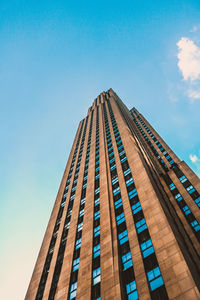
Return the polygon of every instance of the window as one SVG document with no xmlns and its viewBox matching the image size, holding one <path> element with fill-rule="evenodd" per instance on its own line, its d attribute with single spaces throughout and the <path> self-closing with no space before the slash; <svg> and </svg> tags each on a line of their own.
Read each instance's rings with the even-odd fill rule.
<svg viewBox="0 0 200 300">
<path fill-rule="evenodd" d="M 61 207 L 64 207 L 66 202 L 65 201 L 61 203 Z"/>
<path fill-rule="evenodd" d="M 69 229 L 70 225 L 70 222 L 68 222 L 65 226 L 66 229 Z"/>
<path fill-rule="evenodd" d="M 98 194 L 100 190 L 99 186 L 96 190 L 95 188 L 95 194 Z"/>
<path fill-rule="evenodd" d="M 126 176 L 131 172 L 130 168 L 124 171 L 124 176 Z"/>
<path fill-rule="evenodd" d="M 115 201 L 114 206 L 115 204 L 115 209 L 120 208 L 118 207 L 122 206 L 122 202 L 121 197 L 119 200 Z"/>
<path fill-rule="evenodd" d="M 173 184 L 175 183 L 171 183 L 169 186 L 171 191 L 175 189 L 177 187 Z"/>
<path fill-rule="evenodd" d="M 95 200 L 95 206 L 96 206 L 100 204 L 100 198 L 99 198 Z"/>
<path fill-rule="evenodd" d="M 175 200 L 176 198 L 178 202 L 182 200 L 183 199 L 180 193 L 179 193 L 175 196 Z"/>
<path fill-rule="evenodd" d="M 135 197 L 137 194 L 136 188 L 133 189 L 133 190 L 128 193 L 129 195 L 130 200 L 131 199 Z"/>
<path fill-rule="evenodd" d="M 136 223 L 136 226 L 138 234 L 145 230 L 146 228 L 147 230 L 147 227 L 145 219 L 143 217 L 143 219 Z"/>
<path fill-rule="evenodd" d="M 113 159 L 109 160 L 110 164 L 113 162 L 115 162 L 115 158 L 111 158 Z"/>
<path fill-rule="evenodd" d="M 128 253 L 122 256 L 122 261 L 124 269 L 125 270 L 129 268 L 133 265 L 130 250 Z"/>
<path fill-rule="evenodd" d="M 114 152 L 111 152 L 109 155 L 109 157 L 113 156 L 114 154 Z"/>
<path fill-rule="evenodd" d="M 128 237 L 127 230 L 124 230 L 123 232 L 118 235 L 120 243 L 120 245 L 121 245 L 128 241 Z"/>
<path fill-rule="evenodd" d="M 64 200 L 67 196 L 67 191 L 63 196 Z"/>
<path fill-rule="evenodd" d="M 77 240 L 76 243 L 76 247 L 75 248 L 76 250 L 80 248 L 81 246 L 81 238 Z"/>
<path fill-rule="evenodd" d="M 121 159 L 121 163 L 125 163 L 123 162 L 127 161 L 127 158 L 125 157 Z"/>
<path fill-rule="evenodd" d="M 80 232 L 82 230 L 83 226 L 83 222 L 82 221 L 79 225 L 78 223 L 77 231 Z"/>
<path fill-rule="evenodd" d="M 145 258 L 152 254 L 153 252 L 154 254 L 154 250 L 151 239 L 149 239 L 149 240 L 145 242 L 140 245 L 142 252 L 144 258 Z"/>
<path fill-rule="evenodd" d="M 79 213 L 79 217 L 82 217 L 84 214 L 84 209 L 82 209 Z"/>
<path fill-rule="evenodd" d="M 76 259 L 73 261 L 73 272 L 79 269 L 79 265 L 80 257 Z"/>
<path fill-rule="evenodd" d="M 188 194 L 192 194 L 195 190 L 193 186 L 191 184 L 190 186 L 185 189 L 190 193 Z"/>
<path fill-rule="evenodd" d="M 116 169 L 116 164 L 114 165 L 110 168 L 111 171 L 115 169 Z"/>
<path fill-rule="evenodd" d="M 186 216 L 187 215 L 191 213 L 191 212 L 188 206 L 186 205 L 182 208 Z"/>
<path fill-rule="evenodd" d="M 100 211 L 99 209 L 96 213 L 95 211 L 94 218 L 96 221 L 99 217 L 100 219 Z"/>
<path fill-rule="evenodd" d="M 85 183 L 82 187 L 82 189 L 85 189 L 87 187 L 87 183 Z"/>
<path fill-rule="evenodd" d="M 120 187 L 117 187 L 117 188 L 113 190 L 113 195 L 116 196 L 119 192 L 120 194 Z"/>
<path fill-rule="evenodd" d="M 101 281 L 101 276 L 100 272 L 101 274 L 100 267 L 96 269 L 93 271 L 93 285 L 95 285 Z"/>
<path fill-rule="evenodd" d="M 98 236 L 99 234 L 100 236 L 100 225 L 94 228 L 94 237 Z"/>
<path fill-rule="evenodd" d="M 72 284 L 71 283 L 70 294 L 70 300 L 75 298 L 76 296 L 77 286 L 77 282 L 76 282 Z"/>
<path fill-rule="evenodd" d="M 199 208 L 200 206 L 200 197 L 198 197 L 195 201 L 195 202 L 198 206 Z"/>
<path fill-rule="evenodd" d="M 152 291 L 153 291 L 158 288 L 164 284 L 161 274 L 159 267 L 156 267 L 156 268 L 148 272 L 147 271 L 147 276 L 150 283 L 150 287 Z"/>
<path fill-rule="evenodd" d="M 122 145 L 118 147 L 118 151 L 119 150 L 123 148 L 123 145 Z"/>
<path fill-rule="evenodd" d="M 200 230 L 200 226 L 197 221 L 198 220 L 193 220 L 195 221 L 191 222 L 192 227 L 194 228 L 196 232 Z"/>
<path fill-rule="evenodd" d="M 188 180 L 184 175 L 180 177 L 179 180 L 183 183 Z"/>
<path fill-rule="evenodd" d="M 67 214 L 67 217 L 71 216 L 72 212 L 72 209 L 70 209 Z"/>
<path fill-rule="evenodd" d="M 81 199 L 80 203 L 82 206 L 85 202 L 86 198 L 82 198 L 84 199 Z"/>
<path fill-rule="evenodd" d="M 127 187 L 133 183 L 134 182 L 132 176 L 130 179 L 126 181 L 126 183 Z"/>
<path fill-rule="evenodd" d="M 93 254 L 94 258 L 98 257 L 100 254 L 100 244 L 99 244 L 95 246 L 94 246 L 93 250 Z"/>
<path fill-rule="evenodd" d="M 113 185 L 118 182 L 118 177 L 114 177 L 116 178 L 112 179 L 112 185 Z"/>
<path fill-rule="evenodd" d="M 133 214 L 135 214 L 139 212 L 141 210 L 142 210 L 140 203 L 141 202 L 137 202 L 136 204 L 132 206 L 132 210 Z"/>
<path fill-rule="evenodd" d="M 136 300 L 138 299 L 138 295 L 136 287 L 136 283 L 137 282 L 133 281 L 132 282 L 126 285 L 126 291 L 128 296 L 128 300 Z"/>
<path fill-rule="evenodd" d="M 122 155 L 126 152 L 124 151 L 125 150 L 121 151 L 119 155 L 121 156 Z"/>
<path fill-rule="evenodd" d="M 117 225 L 119 225 L 125 221 L 125 216 L 123 212 L 121 214 L 116 217 L 117 223 Z"/>
</svg>

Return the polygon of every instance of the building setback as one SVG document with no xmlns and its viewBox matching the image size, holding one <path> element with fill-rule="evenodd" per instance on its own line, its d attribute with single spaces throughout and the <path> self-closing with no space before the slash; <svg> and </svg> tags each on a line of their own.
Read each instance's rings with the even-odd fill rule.
<svg viewBox="0 0 200 300">
<path fill-rule="evenodd" d="M 47 228 L 25 299 L 30 300 L 60 300 L 83 299 L 87 300 L 114 299 L 178 299 L 176 300 L 200 299 L 200 260 L 199 256 L 200 244 L 200 180 L 187 165 L 184 161 L 180 160 L 142 115 L 133 107 L 130 112 L 111 88 L 109 91 L 101 93 L 94 101 L 85 119 L 80 122 Z"/>
</svg>

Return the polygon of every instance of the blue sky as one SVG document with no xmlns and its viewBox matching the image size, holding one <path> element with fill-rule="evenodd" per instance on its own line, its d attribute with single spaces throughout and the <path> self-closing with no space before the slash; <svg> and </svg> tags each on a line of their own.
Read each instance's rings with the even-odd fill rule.
<svg viewBox="0 0 200 300">
<path fill-rule="evenodd" d="M 140 110 L 181 159 L 185 160 L 196 173 L 200 176 L 200 141 L 199 137 L 200 127 L 199 115 L 200 109 L 200 1 L 194 1 L 103 1 L 3 1 L 0 4 L 0 94 L 1 107 L 0 111 L 1 139 L 0 155 L 1 159 L 0 222 L 1 233 L 0 260 L 1 299 L 19 300 L 24 298 L 54 201 L 79 121 L 85 117 L 88 108 L 99 93 L 112 87 L 130 109 L 133 105 Z"/>
</svg>

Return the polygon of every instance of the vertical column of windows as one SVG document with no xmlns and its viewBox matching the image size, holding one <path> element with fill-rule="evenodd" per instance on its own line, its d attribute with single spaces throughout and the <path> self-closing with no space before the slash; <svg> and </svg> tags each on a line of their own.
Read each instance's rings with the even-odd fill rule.
<svg viewBox="0 0 200 300">
<path fill-rule="evenodd" d="M 177 164 L 173 162 L 172 168 L 174 172 L 180 181 L 183 185 L 186 190 L 190 195 L 194 201 L 197 206 L 200 207 L 200 195 L 187 178 L 177 165 Z M 134 122 L 144 137 L 147 142 L 153 150 L 154 154 L 159 160 L 159 161 L 163 166 L 163 162 L 160 157 L 158 153 L 155 149 L 151 142 L 149 140 L 147 136 L 144 132 L 139 124 L 132 114 Z M 195 230 L 200 227 L 196 227 L 192 229 Z M 190 225 L 191 227 L 193 223 L 190 222 Z M 158 141 L 156 141 L 156 145 L 157 143 L 159 147 Z M 168 155 L 168 153 L 166 152 L 167 154 L 165 155 Z M 180 203 L 178 203 L 179 205 L 180 207 Z M 152 137 L 153 139 L 155 138 L 153 137 Z M 169 177 L 168 175 L 167 177 Z M 136 112 L 135 113 L 136 115 Z M 195 222 L 196 224 L 196 221 Z M 196 235 L 196 232 L 195 233 Z"/>
<path fill-rule="evenodd" d="M 174 163 L 173 159 L 171 157 L 168 152 L 167 152 L 163 146 L 157 139 L 149 128 L 146 124 L 134 109 L 131 111 L 134 112 L 134 113 L 138 119 L 149 135 L 153 140 L 157 146 L 163 154 L 167 160 L 170 164 L 171 165 L 175 164 Z"/>
<path fill-rule="evenodd" d="M 108 120 L 106 109 L 105 107 L 105 103 L 103 103 L 104 115 L 106 135 L 107 145 L 109 160 L 110 171 L 112 183 L 112 190 L 114 203 L 116 224 L 117 226 L 118 249 L 119 253 L 119 261 L 120 279 L 122 287 L 123 293 L 123 298 L 126 299 L 133 300 L 138 299 L 138 295 L 135 278 L 132 259 L 131 255 L 129 242 L 126 224 L 125 218 L 120 189 L 117 171 L 116 166 L 114 153 Z"/>
<path fill-rule="evenodd" d="M 63 229 L 60 243 L 55 267 L 52 281 L 49 295 L 48 300 L 53 300 L 54 299 L 60 275 L 63 262 L 64 254 L 66 246 L 68 233 L 70 225 L 70 223 L 72 212 L 74 201 L 76 191 L 76 187 L 78 179 L 79 172 L 82 156 L 83 149 L 84 145 L 87 126 L 88 121 L 88 117 L 87 115 L 83 134 L 80 148 L 77 162 L 74 176 L 73 183 L 70 195 L 67 211 L 66 215 Z"/>
<path fill-rule="evenodd" d="M 130 204 L 132 210 L 132 214 L 134 222 L 142 256 L 147 279 L 152 299 L 168 299 L 167 293 L 156 256 L 153 245 L 146 222 L 137 192 L 132 174 L 130 169 L 125 151 L 118 128 L 112 109 L 111 105 L 109 100 L 107 100 L 108 106 L 114 134 L 120 160 L 123 172 L 125 182 Z"/>
<path fill-rule="evenodd" d="M 91 140 L 92 129 L 93 117 L 93 112 L 92 110 L 91 117 L 89 133 L 87 149 L 85 163 L 83 179 L 82 186 L 81 197 L 80 201 L 78 218 L 77 223 L 76 234 L 74 250 L 73 255 L 72 269 L 71 270 L 70 281 L 68 294 L 68 298 L 69 300 L 77 298 L 76 297 L 78 282 L 78 274 L 79 268 L 80 254 L 82 238 L 82 230 L 83 226 L 84 214 L 86 196 L 87 182 L 87 178 L 89 163 L 90 152 Z"/>
<path fill-rule="evenodd" d="M 176 164 L 175 166 L 174 164 L 173 168 L 172 168 L 177 177 L 193 200 L 198 207 L 200 208 L 200 194 L 198 192 L 191 183 L 188 179 Z"/>
<path fill-rule="evenodd" d="M 71 180 L 72 174 L 73 171 L 76 158 L 79 145 L 83 127 L 83 121 L 81 125 L 81 126 L 76 145 L 71 164 L 66 183 L 65 188 L 63 195 L 58 213 L 55 224 L 53 232 L 48 251 L 42 273 L 36 296 L 36 300 L 38 300 L 42 299 L 47 279 L 54 250 L 55 244 L 56 244 L 57 236 L 59 229 L 63 212 L 65 205 L 67 195 L 69 186 Z"/>
<path fill-rule="evenodd" d="M 186 203 L 184 199 L 175 185 L 171 179 L 168 175 L 166 175 L 163 177 L 165 181 L 175 200 L 182 212 L 187 221 L 195 235 L 200 242 L 200 226 L 198 222 L 195 218 L 193 214 Z"/>
<path fill-rule="evenodd" d="M 142 128 L 137 121 L 133 115 L 132 113 L 134 123 L 135 123 L 137 127 L 140 131 L 145 140 L 150 147 L 151 150 L 155 156 L 158 160 L 160 164 L 164 171 L 168 171 L 168 169 L 166 165 L 155 148 Z"/>
<path fill-rule="evenodd" d="M 94 204 L 93 225 L 93 247 L 92 268 L 92 273 L 91 294 L 91 300 L 99 300 L 101 299 L 100 292 L 101 276 L 100 259 L 100 183 L 99 162 L 100 159 L 99 154 L 99 108 L 97 105 L 96 122 L 96 137 L 95 158 L 95 172 L 94 177 L 95 175 L 94 182 Z"/>
</svg>

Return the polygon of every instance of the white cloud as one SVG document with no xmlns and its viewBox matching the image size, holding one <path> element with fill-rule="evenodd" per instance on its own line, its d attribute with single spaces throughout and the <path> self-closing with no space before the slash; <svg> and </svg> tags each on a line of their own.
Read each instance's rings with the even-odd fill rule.
<svg viewBox="0 0 200 300">
<path fill-rule="evenodd" d="M 198 157 L 194 154 L 195 155 L 190 154 L 189 157 L 192 162 L 195 163 L 199 160 Z"/>
<path fill-rule="evenodd" d="M 178 56 L 177 54 L 178 60 L 178 66 L 183 76 L 184 80 L 188 80 L 193 81 L 199 79 L 200 79 L 200 49 L 193 41 L 186 37 L 182 37 L 177 43 L 178 49 Z"/>
<path fill-rule="evenodd" d="M 191 100 L 191 102 L 193 102 L 198 99 L 200 99 L 200 91 L 198 90 L 190 89 L 188 92 L 188 96 Z"/>
<path fill-rule="evenodd" d="M 199 99 L 200 97 L 200 91 L 190 90 L 189 89 L 188 95 L 190 98 Z"/>
</svg>

